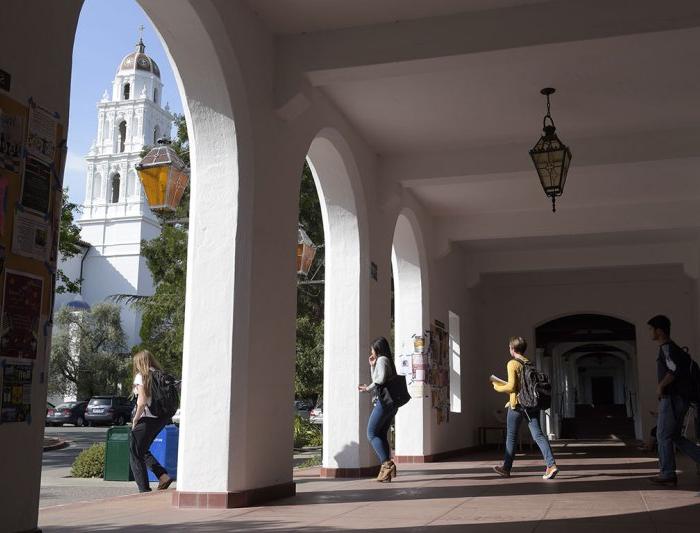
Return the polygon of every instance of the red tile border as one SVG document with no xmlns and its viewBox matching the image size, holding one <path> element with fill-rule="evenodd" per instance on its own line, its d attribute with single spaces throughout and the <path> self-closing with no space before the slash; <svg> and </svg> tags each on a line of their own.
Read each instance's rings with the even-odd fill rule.
<svg viewBox="0 0 700 533">
<path fill-rule="evenodd" d="M 355 468 L 328 468 L 322 467 L 320 471 L 320 477 L 325 478 L 351 478 L 356 479 L 370 477 L 374 477 L 378 475 L 380 468 L 379 464 L 374 466 Z"/>
<path fill-rule="evenodd" d="M 177 491 L 173 493 L 172 506 L 179 508 L 220 509 L 247 507 L 277 499 L 294 496 L 296 492 L 296 485 L 292 482 L 282 484 L 234 492 L 187 492 Z"/>
</svg>

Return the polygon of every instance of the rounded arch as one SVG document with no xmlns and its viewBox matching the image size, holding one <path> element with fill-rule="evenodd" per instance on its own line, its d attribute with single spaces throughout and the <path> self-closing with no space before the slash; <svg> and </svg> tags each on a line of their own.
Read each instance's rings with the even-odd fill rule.
<svg viewBox="0 0 700 533">
<path fill-rule="evenodd" d="M 252 222 L 253 214 L 254 150 L 249 104 L 238 51 L 234 47 L 238 33 L 225 26 L 216 3 L 210 0 L 182 0 L 163 10 L 160 0 L 137 0 L 155 27 L 171 64 L 182 101 L 188 130 L 190 157 L 190 206 L 181 404 L 184 418 L 191 422 L 181 425 L 178 459 L 179 491 L 226 491 L 246 486 L 246 469 L 232 467 L 231 456 L 246 449 L 246 431 L 230 429 L 245 424 L 243 412 L 231 410 L 229 423 L 220 423 L 221 410 L 213 411 L 207 407 L 208 400 L 197 392 L 205 382 L 215 389 L 240 394 L 243 389 L 232 385 L 231 360 L 247 361 L 250 339 L 246 314 L 233 311 L 250 307 Z M 202 337 L 212 344 L 208 365 L 199 365 Z M 203 454 L 213 458 L 206 469 L 202 469 L 198 459 Z M 177 38 L 184 30 L 191 38 L 186 40 Z M 231 404 L 242 403 L 242 398 L 230 397 Z M 220 267 L 223 263 L 230 266 L 222 275 Z M 222 310 L 212 317 L 211 309 Z"/>
<path fill-rule="evenodd" d="M 577 310 L 560 313 L 543 318 L 535 322 L 534 329 L 536 330 L 545 325 L 556 322 L 558 320 L 573 316 L 582 315 L 592 315 L 614 319 L 633 327 L 635 326 L 634 322 L 628 317 L 627 317 L 606 311 L 596 310 L 592 310 Z"/>
<path fill-rule="evenodd" d="M 355 395 L 360 378 L 358 363 L 367 349 L 369 330 L 369 267 L 366 213 L 359 173 L 351 147 L 337 130 L 327 127 L 319 132 L 309 146 L 307 158 L 319 197 L 323 219 L 325 254 L 324 341 L 324 381 L 323 468 L 334 468 L 361 465 L 361 447 L 349 448 L 348 443 L 357 441 L 357 429 L 349 420 L 362 420 L 361 403 L 347 401 L 348 397 Z"/>
<path fill-rule="evenodd" d="M 109 191 L 110 203 L 115 204 L 119 202 L 121 193 L 121 177 L 119 172 L 114 172 L 110 178 L 110 189 Z"/>
<path fill-rule="evenodd" d="M 420 225 L 415 212 L 408 208 L 403 208 L 398 214 L 394 227 L 392 242 L 391 259 L 394 284 L 395 314 L 395 349 L 397 353 L 408 345 L 412 336 L 422 334 L 429 324 L 428 268 L 426 250 Z"/>
<path fill-rule="evenodd" d="M 394 316 L 395 356 L 413 352 L 413 335 L 422 335 L 429 326 L 429 315 L 427 261 L 423 238 L 419 222 L 414 212 L 408 208 L 403 208 L 398 215 L 394 228 L 391 255 L 394 289 Z M 425 432 L 422 402 L 413 401 L 406 406 L 396 415 L 395 441 L 396 455 L 421 455 L 425 453 L 424 446 Z"/>
</svg>

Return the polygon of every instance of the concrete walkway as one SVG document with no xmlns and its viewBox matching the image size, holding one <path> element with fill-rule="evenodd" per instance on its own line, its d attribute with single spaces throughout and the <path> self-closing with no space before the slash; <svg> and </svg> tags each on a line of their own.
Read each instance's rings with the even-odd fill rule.
<svg viewBox="0 0 700 533">
<path fill-rule="evenodd" d="M 90 531 L 117 531 L 131 533 L 144 531 L 204 532 L 245 530 L 287 532 L 303 530 L 313 532 L 361 529 L 367 531 L 402 532 L 425 531 L 521 533 L 530 531 L 575 533 L 581 531 L 606 530 L 643 532 L 662 531 L 695 531 L 700 520 L 700 479 L 693 464 L 684 458 L 678 462 L 682 471 L 678 488 L 658 488 L 644 478 L 655 473 L 656 459 L 625 447 L 622 443 L 557 443 L 554 448 L 562 471 L 555 481 L 542 481 L 542 460 L 534 455 L 519 456 L 513 477 L 504 480 L 494 477 L 490 468 L 499 458 L 495 453 L 472 455 L 454 461 L 419 465 L 400 465 L 398 477 L 390 484 L 379 484 L 372 480 L 320 480 L 316 468 L 296 472 L 298 496 L 259 507 L 216 511 L 174 509 L 170 505 L 171 492 L 116 498 L 96 502 L 41 509 L 39 518 L 40 526 L 45 533 L 78 533 Z"/>
</svg>

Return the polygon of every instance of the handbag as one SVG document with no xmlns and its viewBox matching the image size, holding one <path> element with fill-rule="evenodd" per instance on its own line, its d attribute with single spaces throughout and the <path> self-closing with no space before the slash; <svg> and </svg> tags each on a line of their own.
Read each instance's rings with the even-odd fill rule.
<svg viewBox="0 0 700 533">
<path fill-rule="evenodd" d="M 411 398 L 407 385 L 405 376 L 394 374 L 387 380 L 385 384 L 378 385 L 378 400 L 384 408 L 399 408 L 406 404 Z"/>
</svg>

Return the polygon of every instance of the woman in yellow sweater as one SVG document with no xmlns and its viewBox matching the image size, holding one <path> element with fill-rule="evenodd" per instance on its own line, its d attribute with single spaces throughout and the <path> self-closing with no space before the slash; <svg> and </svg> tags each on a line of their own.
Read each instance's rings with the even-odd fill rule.
<svg viewBox="0 0 700 533">
<path fill-rule="evenodd" d="M 527 342 L 521 337 L 512 337 L 509 342 L 509 349 L 512 359 L 507 363 L 508 382 L 504 384 L 492 382 L 495 391 L 509 394 L 509 400 L 506 405 L 507 411 L 505 456 L 503 466 L 493 466 L 494 471 L 502 477 L 509 477 L 515 454 L 515 450 L 519 428 L 523 418 L 527 418 L 529 429 L 534 440 L 540 449 L 546 464 L 546 470 L 542 479 L 553 479 L 559 471 L 554 458 L 549 442 L 542 432 L 539 422 L 540 411 L 536 409 L 525 409 L 518 404 L 518 394 L 521 386 L 523 365 L 530 362 L 524 355 L 527 347 Z"/>
</svg>

